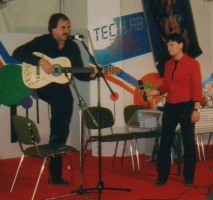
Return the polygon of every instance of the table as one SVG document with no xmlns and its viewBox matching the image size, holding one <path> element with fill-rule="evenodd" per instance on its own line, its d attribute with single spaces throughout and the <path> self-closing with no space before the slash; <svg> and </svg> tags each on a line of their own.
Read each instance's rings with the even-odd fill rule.
<svg viewBox="0 0 213 200">
<path fill-rule="evenodd" d="M 208 139 L 207 150 L 209 145 L 213 131 L 213 108 L 205 108 L 205 107 L 201 109 L 200 114 L 200 119 L 199 121 L 195 123 L 195 134 L 197 143 L 199 158 L 199 160 L 202 160 L 201 156 L 200 149 L 201 148 L 203 156 L 204 161 L 205 159 L 205 154 L 203 140 L 203 134 L 208 133 L 210 133 L 209 140 Z"/>
<path fill-rule="evenodd" d="M 162 111 L 147 109 L 140 109 L 142 110 L 137 110 L 133 115 L 129 121 L 126 126 L 129 128 L 140 128 L 140 131 L 152 131 L 160 128 L 161 126 L 161 121 L 160 123 L 162 116 Z"/>
<path fill-rule="evenodd" d="M 144 132 L 152 134 L 153 131 L 158 131 L 160 136 L 162 121 L 162 114 L 163 112 L 158 110 L 144 109 L 140 109 L 142 110 L 137 110 L 133 115 L 129 121 L 126 126 L 129 129 L 139 129 L 140 132 Z M 177 171 L 177 175 L 180 175 L 181 168 L 181 164 L 182 146 L 182 141 L 180 131 L 177 132 L 178 140 L 178 144 L 177 163 L 177 167 L 178 165 Z M 151 160 L 153 160 L 154 156 L 157 154 L 158 148 L 158 139 L 156 143 L 154 146 L 154 148 Z M 138 153 L 137 147 L 137 143 L 136 146 L 136 152 L 138 164 L 139 167 L 139 157 L 137 151 Z"/>
</svg>

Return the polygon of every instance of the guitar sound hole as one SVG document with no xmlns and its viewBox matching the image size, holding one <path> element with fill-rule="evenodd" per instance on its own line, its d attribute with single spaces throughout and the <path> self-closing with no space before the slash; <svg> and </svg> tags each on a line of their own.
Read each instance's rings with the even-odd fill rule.
<svg viewBox="0 0 213 200">
<path fill-rule="evenodd" d="M 53 67 L 54 67 L 54 71 L 53 76 L 60 76 L 62 73 L 61 66 L 58 64 L 54 64 Z"/>
</svg>

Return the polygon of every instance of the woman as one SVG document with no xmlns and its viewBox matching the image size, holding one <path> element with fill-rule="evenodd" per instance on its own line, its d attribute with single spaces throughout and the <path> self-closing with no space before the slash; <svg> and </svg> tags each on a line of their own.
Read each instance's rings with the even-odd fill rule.
<svg viewBox="0 0 213 200">
<path fill-rule="evenodd" d="M 163 112 L 161 142 L 158 154 L 158 178 L 155 185 L 160 186 L 164 185 L 167 181 L 170 171 L 171 147 L 174 139 L 176 127 L 180 123 L 184 149 L 184 164 L 183 173 L 185 185 L 190 186 L 194 185 L 194 178 L 196 162 L 196 149 L 194 137 L 194 128 L 195 124 L 200 118 L 200 109 L 202 98 L 202 89 L 200 67 L 199 63 L 197 61 L 185 54 L 185 42 L 183 37 L 179 34 L 175 33 L 170 35 L 166 41 L 168 52 L 172 58 L 168 60 L 165 66 L 165 73 L 162 85 L 158 89 L 150 91 L 145 91 L 146 96 L 161 95 L 167 93 L 166 102 Z"/>
</svg>

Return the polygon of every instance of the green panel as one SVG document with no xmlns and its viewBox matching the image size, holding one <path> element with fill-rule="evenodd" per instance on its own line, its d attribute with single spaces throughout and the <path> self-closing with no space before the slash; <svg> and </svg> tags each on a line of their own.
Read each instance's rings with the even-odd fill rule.
<svg viewBox="0 0 213 200">
<path fill-rule="evenodd" d="M 0 69 L 0 103 L 6 106 L 16 105 L 17 106 L 21 105 L 21 101 L 24 97 L 32 95 L 31 94 L 31 90 L 25 86 L 22 80 L 22 69 L 20 65 L 10 64 L 8 64 L 1 68 Z"/>
</svg>

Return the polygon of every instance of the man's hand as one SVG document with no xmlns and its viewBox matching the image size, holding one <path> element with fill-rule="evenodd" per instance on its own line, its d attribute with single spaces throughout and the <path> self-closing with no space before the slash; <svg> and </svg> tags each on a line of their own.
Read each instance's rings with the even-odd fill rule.
<svg viewBox="0 0 213 200">
<path fill-rule="evenodd" d="M 99 71 L 95 68 L 93 68 L 94 70 L 94 72 L 90 74 L 90 78 L 93 79 L 95 79 L 98 72 Z"/>
<path fill-rule="evenodd" d="M 53 74 L 54 73 L 54 69 L 51 63 L 43 58 L 41 58 L 39 62 L 39 64 L 43 70 L 46 74 Z"/>
</svg>

